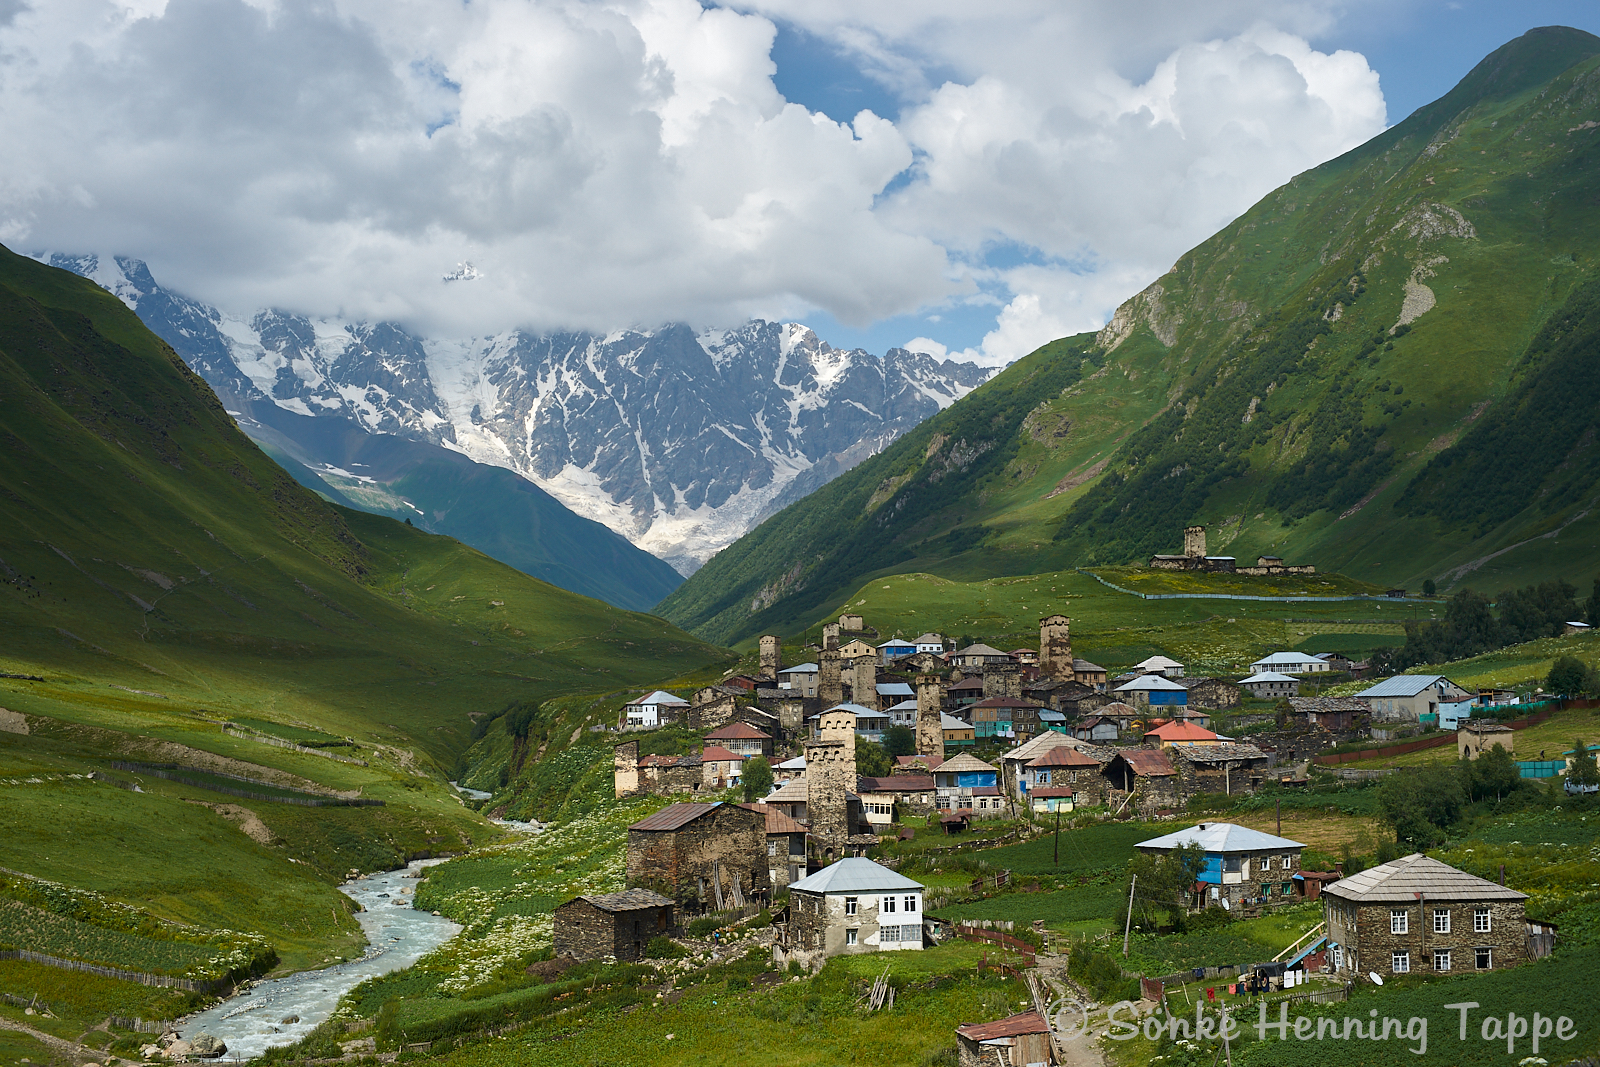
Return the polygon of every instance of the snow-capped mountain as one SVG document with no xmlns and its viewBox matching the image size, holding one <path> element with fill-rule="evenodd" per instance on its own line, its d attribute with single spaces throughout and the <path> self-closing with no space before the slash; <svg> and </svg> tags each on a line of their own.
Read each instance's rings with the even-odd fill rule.
<svg viewBox="0 0 1600 1067">
<path fill-rule="evenodd" d="M 598 520 L 686 574 L 767 516 L 854 465 L 988 379 L 990 370 L 895 348 L 881 359 L 862 350 L 836 350 L 802 324 L 753 321 L 735 330 L 696 334 L 683 325 L 609 334 L 509 332 L 489 337 L 439 341 L 417 337 L 395 325 L 316 320 L 272 309 L 239 319 L 161 288 L 142 262 L 122 257 L 51 255 L 47 261 L 91 278 L 124 300 L 224 397 L 271 402 L 302 415 L 349 415 L 368 430 L 432 442 L 522 474 L 579 514 Z"/>
</svg>

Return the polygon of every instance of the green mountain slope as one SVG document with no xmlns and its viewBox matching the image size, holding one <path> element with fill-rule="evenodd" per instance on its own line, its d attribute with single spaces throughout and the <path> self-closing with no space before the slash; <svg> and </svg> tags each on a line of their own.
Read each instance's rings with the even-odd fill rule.
<svg viewBox="0 0 1600 1067">
<path fill-rule="evenodd" d="M 1577 412 L 1553 436 L 1537 428 L 1550 409 L 1539 397 L 1583 395 L 1600 366 L 1592 343 L 1542 332 L 1555 315 L 1582 325 L 1600 234 L 1600 37 L 1560 27 L 1535 30 L 1494 52 L 1447 95 L 1373 140 L 1279 188 L 1120 308 L 1099 335 L 1066 339 L 1041 349 L 857 470 L 777 516 L 720 555 L 659 606 L 665 616 L 714 640 L 739 641 L 765 629 L 795 630 L 823 615 L 871 575 L 921 570 L 956 579 L 1038 572 L 1075 564 L 1129 562 L 1179 548 L 1184 525 L 1206 523 L 1212 551 L 1248 558 L 1264 551 L 1378 583 L 1501 586 L 1556 575 L 1586 575 L 1596 562 L 1600 522 L 1585 495 L 1593 436 Z M 1464 471 L 1484 473 L 1483 451 L 1504 449 L 1505 432 L 1555 455 L 1542 484 L 1499 468 L 1492 510 Z M 983 419 L 992 390 L 1028 407 Z"/>
<path fill-rule="evenodd" d="M 655 617 L 630 613 L 538 581 L 447 538 L 331 505 L 296 483 L 240 432 L 207 387 L 117 299 L 81 278 L 0 250 L 0 488 L 6 520 L 0 527 L 0 671 L 148 691 L 225 713 L 289 716 L 338 733 L 408 745 L 446 764 L 469 743 L 472 719 L 518 699 L 650 681 L 716 660 L 721 653 Z"/>
</svg>

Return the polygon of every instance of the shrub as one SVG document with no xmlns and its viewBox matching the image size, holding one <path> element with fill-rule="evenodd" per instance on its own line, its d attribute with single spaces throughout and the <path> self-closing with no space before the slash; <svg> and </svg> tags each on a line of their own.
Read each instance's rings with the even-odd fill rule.
<svg viewBox="0 0 1600 1067">
<path fill-rule="evenodd" d="M 689 951 L 669 938 L 659 936 L 651 939 L 646 948 L 644 954 L 645 958 L 654 959 L 670 959 L 683 958 L 689 955 Z"/>
</svg>

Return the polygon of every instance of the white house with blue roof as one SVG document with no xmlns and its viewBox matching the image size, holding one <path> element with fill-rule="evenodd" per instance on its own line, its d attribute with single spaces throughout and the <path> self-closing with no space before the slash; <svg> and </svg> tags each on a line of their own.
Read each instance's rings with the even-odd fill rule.
<svg viewBox="0 0 1600 1067">
<path fill-rule="evenodd" d="M 1288 902 L 1294 899 L 1293 876 L 1298 872 L 1304 844 L 1235 824 L 1213 821 L 1135 844 L 1136 849 L 1145 854 L 1165 855 L 1192 845 L 1204 852 L 1204 862 L 1189 906 L 1198 909 L 1217 905 L 1229 910 L 1242 906 Z"/>
</svg>

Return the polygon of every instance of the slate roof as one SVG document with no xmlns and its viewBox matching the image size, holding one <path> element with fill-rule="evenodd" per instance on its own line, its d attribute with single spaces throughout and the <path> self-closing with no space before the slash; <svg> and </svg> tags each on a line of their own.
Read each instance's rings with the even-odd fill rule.
<svg viewBox="0 0 1600 1067">
<path fill-rule="evenodd" d="M 900 774 L 884 777 L 858 777 L 857 793 L 918 792 L 934 792 L 936 782 L 931 774 Z"/>
<path fill-rule="evenodd" d="M 1220 743 L 1212 745 L 1198 745 L 1182 746 L 1173 750 L 1177 755 L 1189 762 L 1212 763 L 1240 760 L 1265 759 L 1267 754 L 1255 745 L 1244 743 Z"/>
<path fill-rule="evenodd" d="M 1518 901 L 1527 899 L 1526 895 L 1488 880 L 1477 877 L 1420 854 L 1412 854 L 1350 876 L 1326 886 L 1324 893 L 1356 903 L 1415 903 L 1418 894 L 1431 901 L 1457 900 L 1462 901 Z"/>
<path fill-rule="evenodd" d="M 957 1027 L 957 1034 L 977 1042 L 981 1042 L 1024 1035 L 1049 1033 L 1049 1024 L 1036 1009 L 984 1024 L 964 1024 Z"/>
<path fill-rule="evenodd" d="M 1371 709 L 1365 702 L 1352 697 L 1320 697 L 1288 697 L 1292 707 L 1296 713 L 1367 712 Z"/>
<path fill-rule="evenodd" d="M 1354 695 L 1360 698 L 1414 697 L 1436 683 L 1449 680 L 1441 675 L 1396 675 Z"/>
<path fill-rule="evenodd" d="M 573 899 L 581 899 L 607 912 L 618 912 L 674 905 L 673 900 L 647 889 L 635 888 L 614 893 L 582 895 Z"/>
<path fill-rule="evenodd" d="M 936 769 L 944 762 L 942 758 L 929 755 L 906 755 L 895 757 L 897 765 L 901 767 L 922 766 L 931 771 Z"/>
<path fill-rule="evenodd" d="M 1222 822 L 1204 823 L 1176 832 L 1137 843 L 1135 847 L 1168 849 L 1197 844 L 1207 852 L 1217 853 L 1251 851 L 1276 851 L 1305 848 L 1302 843 L 1234 824 Z"/>
<path fill-rule="evenodd" d="M 1461 724 L 1460 729 L 1477 734 L 1508 732 L 1512 732 L 1510 727 L 1498 723 L 1470 721 Z"/>
<path fill-rule="evenodd" d="M 628 827 L 629 830 L 652 831 L 666 831 L 679 829 L 698 818 L 708 814 L 723 806 L 722 802 L 699 803 L 693 802 L 679 802 L 664 808 L 645 819 Z"/>
<path fill-rule="evenodd" d="M 968 753 L 962 753 L 947 759 L 939 768 L 941 773 L 951 773 L 984 771 L 997 772 L 997 768 L 980 760 Z"/>
<path fill-rule="evenodd" d="M 1026 762 L 1055 748 L 1060 747 L 1077 748 L 1080 743 L 1076 739 L 1051 731 L 1046 731 L 1001 755 L 1001 760 Z"/>
<path fill-rule="evenodd" d="M 817 872 L 790 884 L 791 890 L 825 894 L 833 893 L 914 890 L 924 890 L 923 885 L 863 857 L 847 857 Z"/>
<path fill-rule="evenodd" d="M 954 654 L 958 656 L 986 656 L 1009 658 L 1009 654 L 986 644 L 976 643 Z"/>
<path fill-rule="evenodd" d="M 1098 715 L 1111 718 L 1128 717 L 1139 717 L 1142 713 L 1136 708 L 1122 701 L 1116 701 L 1103 706 L 1096 711 Z"/>
<path fill-rule="evenodd" d="M 1074 658 L 1072 665 L 1074 671 L 1091 672 L 1091 671 L 1106 672 L 1106 668 L 1093 663 L 1084 659 Z"/>
<path fill-rule="evenodd" d="M 770 739 L 771 735 L 741 721 L 735 721 L 705 736 L 705 740 L 762 739 Z"/>
<path fill-rule="evenodd" d="M 1136 749 L 1134 750 L 1121 750 L 1115 754 L 1130 766 L 1137 775 L 1144 777 L 1159 777 L 1176 775 L 1175 771 L 1164 753 L 1152 750 Z"/>
</svg>

